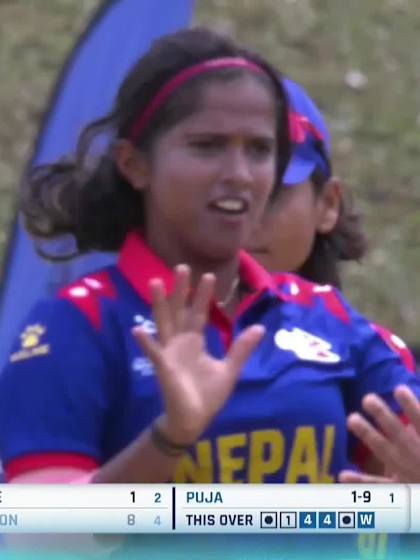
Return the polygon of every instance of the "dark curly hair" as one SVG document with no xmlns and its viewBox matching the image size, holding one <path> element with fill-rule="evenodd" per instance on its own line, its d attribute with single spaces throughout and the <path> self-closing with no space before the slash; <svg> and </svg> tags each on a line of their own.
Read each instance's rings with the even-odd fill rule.
<svg viewBox="0 0 420 560">
<path fill-rule="evenodd" d="M 38 240 L 70 234 L 74 237 L 77 249 L 74 254 L 60 256 L 61 260 L 94 250 L 118 251 L 128 231 L 143 225 L 145 220 L 143 195 L 134 189 L 121 175 L 114 161 L 112 150 L 114 140 L 128 137 L 133 123 L 164 84 L 182 70 L 203 61 L 221 57 L 244 57 L 262 68 L 264 72 L 255 75 L 275 96 L 277 109 L 278 177 L 273 185 L 278 185 L 289 158 L 290 148 L 288 136 L 287 102 L 277 71 L 258 55 L 236 45 L 231 39 L 203 27 L 181 31 L 163 37 L 154 42 L 148 52 L 138 60 L 121 84 L 111 113 L 91 123 L 81 133 L 74 156 L 55 163 L 34 167 L 27 172 L 21 191 L 21 207 L 26 228 Z M 237 68 L 225 68 L 212 71 L 193 78 L 176 90 L 151 119 L 135 145 L 147 154 L 160 134 L 197 110 L 203 86 L 211 80 L 229 80 L 237 77 L 248 70 Z M 105 139 L 108 147 L 100 157 L 97 149 Z M 43 257 L 54 259 L 38 246 L 38 250 Z"/>
<path fill-rule="evenodd" d="M 345 192 L 340 203 L 339 216 L 336 224 L 332 231 L 326 234 L 317 233 L 310 255 L 297 272 L 301 276 L 313 282 L 323 284 L 330 284 L 341 289 L 342 285 L 340 270 L 341 261 L 359 261 L 367 252 L 367 239 L 362 224 L 361 216 L 354 208 L 353 201 L 348 192 Z M 327 183 L 328 179 L 322 171 L 316 168 L 311 177 L 312 183 L 316 194 L 320 194 Z"/>
</svg>

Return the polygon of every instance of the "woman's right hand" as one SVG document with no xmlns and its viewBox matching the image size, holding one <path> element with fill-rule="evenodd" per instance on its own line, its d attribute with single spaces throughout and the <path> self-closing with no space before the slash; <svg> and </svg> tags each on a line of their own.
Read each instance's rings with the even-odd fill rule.
<svg viewBox="0 0 420 560">
<path fill-rule="evenodd" d="M 246 329 L 235 339 L 226 355 L 223 359 L 215 359 L 207 351 L 204 330 L 208 322 L 209 308 L 214 296 L 215 278 L 214 274 L 204 274 L 197 287 L 191 301 L 189 297 L 191 292 L 191 271 L 187 265 L 180 265 L 175 268 L 174 290 L 170 298 L 166 296 L 163 280 L 153 279 L 150 284 L 153 314 L 157 329 L 157 339 L 138 327 L 133 330 L 133 334 L 146 355 L 154 365 L 161 388 L 164 402 L 164 413 L 160 420 L 160 428 L 168 439 L 181 445 L 193 444 L 204 431 L 232 393 L 243 365 L 262 338 L 265 329 L 261 326 L 255 325 Z"/>
</svg>

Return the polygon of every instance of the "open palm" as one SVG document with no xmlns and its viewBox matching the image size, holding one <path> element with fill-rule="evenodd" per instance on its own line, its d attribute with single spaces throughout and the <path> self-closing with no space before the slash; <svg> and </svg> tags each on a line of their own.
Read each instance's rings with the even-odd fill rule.
<svg viewBox="0 0 420 560">
<path fill-rule="evenodd" d="M 152 297 L 153 313 L 159 335 L 157 340 L 138 327 L 133 334 L 155 367 L 161 388 L 165 406 L 165 432 L 170 434 L 172 440 L 180 442 L 194 442 L 206 428 L 225 403 L 233 390 L 243 365 L 264 334 L 264 328 L 256 325 L 244 330 L 233 343 L 224 359 L 215 359 L 207 351 L 204 330 L 208 321 L 209 307 L 214 295 L 215 279 L 214 274 L 204 274 L 198 285 L 193 298 L 189 301 L 191 292 L 190 269 L 185 265 L 179 265 L 175 270 L 175 281 L 173 293 L 169 299 L 166 295 L 163 282 L 158 279 L 152 280 L 150 285 Z"/>
<path fill-rule="evenodd" d="M 420 483 L 420 404 L 417 397 L 408 386 L 398 386 L 394 392 L 394 396 L 409 424 L 408 426 L 403 424 L 400 417 L 394 413 L 388 405 L 378 395 L 372 394 L 366 396 L 362 403 L 364 411 L 372 418 L 373 423 L 359 413 L 353 413 L 348 419 L 348 428 L 370 451 L 384 466 L 386 471 L 393 474 L 388 477 L 374 476 L 366 473 L 347 471 L 340 472 L 339 481 L 347 483 L 391 483 L 395 482 Z"/>
</svg>

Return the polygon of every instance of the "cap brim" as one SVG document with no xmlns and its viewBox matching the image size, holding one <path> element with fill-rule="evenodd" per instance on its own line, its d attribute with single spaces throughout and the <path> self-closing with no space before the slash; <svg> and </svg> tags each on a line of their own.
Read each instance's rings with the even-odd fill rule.
<svg viewBox="0 0 420 560">
<path fill-rule="evenodd" d="M 307 181 L 311 176 L 316 166 L 316 163 L 303 158 L 297 155 L 293 155 L 291 159 L 283 177 L 282 182 L 285 186 L 290 186 Z"/>
</svg>

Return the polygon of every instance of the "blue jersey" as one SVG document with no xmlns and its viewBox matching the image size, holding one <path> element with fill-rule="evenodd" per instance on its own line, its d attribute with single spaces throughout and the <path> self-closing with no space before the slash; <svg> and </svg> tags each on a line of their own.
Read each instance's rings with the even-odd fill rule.
<svg viewBox="0 0 420 560">
<path fill-rule="evenodd" d="M 271 276 L 245 253 L 240 255 L 240 276 L 250 295 L 242 303 L 234 319 L 230 320 L 214 305 L 205 333 L 208 350 L 215 357 L 223 357 L 230 342 L 247 326 L 258 323 L 266 327 L 266 335 L 245 365 L 233 394 L 199 440 L 179 462 L 174 478 L 178 482 L 326 483 L 335 481 L 340 471 L 351 466 L 356 447 L 346 431 L 346 417 L 352 411 L 360 411 L 363 396 L 371 392 L 378 393 L 393 409 L 398 410 L 391 393 L 398 384 L 406 383 L 420 396 L 420 383 L 403 361 L 403 343 L 383 332 L 352 309 L 335 289 L 306 282 L 291 274 Z M 133 326 L 140 325 L 151 333 L 155 332 L 149 297 L 149 279 L 162 277 L 170 289 L 172 274 L 136 234 L 130 234 L 124 244 L 118 264 L 85 278 L 62 290 L 55 298 L 39 303 L 31 313 L 20 334 L 0 381 L 0 454 L 9 477 L 43 466 L 74 466 L 92 468 L 105 463 L 137 437 L 162 411 L 162 400 L 158 381 L 152 365 L 142 353 L 131 333 Z"/>
</svg>

